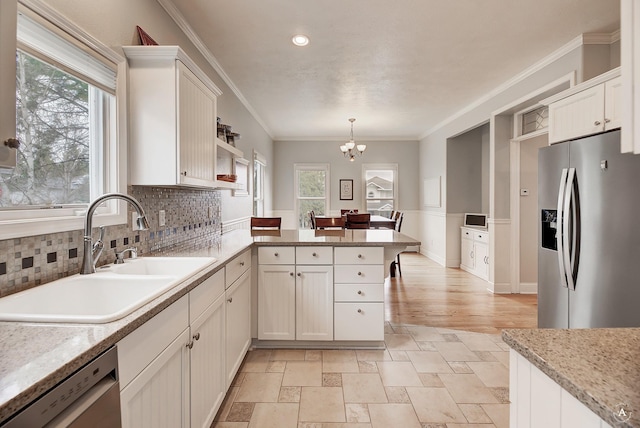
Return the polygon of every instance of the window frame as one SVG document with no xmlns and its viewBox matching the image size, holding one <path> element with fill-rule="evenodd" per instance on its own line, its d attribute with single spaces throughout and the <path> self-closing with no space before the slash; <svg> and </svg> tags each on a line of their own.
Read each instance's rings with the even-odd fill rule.
<svg viewBox="0 0 640 428">
<path fill-rule="evenodd" d="M 375 164 L 362 164 L 362 200 L 365 211 L 368 212 L 368 207 L 367 202 L 369 199 L 376 200 L 389 200 L 393 202 L 392 210 L 398 210 L 399 205 L 398 202 L 399 195 L 398 194 L 398 163 L 377 163 Z M 393 172 L 393 198 L 382 198 L 378 197 L 374 198 L 368 198 L 367 191 L 366 173 L 371 170 L 389 170 Z"/>
<path fill-rule="evenodd" d="M 111 117 L 104 132 L 105 138 L 102 156 L 103 177 L 102 191 L 94 194 L 96 177 L 91 177 L 91 198 L 94 199 L 104 193 L 116 192 L 127 193 L 127 129 L 126 86 L 127 66 L 126 59 L 90 35 L 46 4 L 32 0 L 18 0 L 18 11 L 35 19 L 49 30 L 81 47 L 106 63 L 110 63 L 116 72 L 116 83 L 114 101 L 101 106 L 108 109 L 108 113 Z M 27 209 L 13 208 L 0 212 L 0 239 L 6 239 L 84 229 L 84 215 L 89 204 L 82 204 L 60 209 Z M 128 223 L 126 202 L 119 200 L 110 200 L 94 214 L 94 223 L 107 226 Z M 15 103 L 15 75 L 13 81 L 13 103 Z M 15 68 L 15 51 L 13 51 L 13 63 Z M 17 13 L 14 18 L 17 23 Z"/>
<path fill-rule="evenodd" d="M 252 209 L 253 215 L 259 217 L 264 216 L 264 202 L 265 180 L 266 158 L 254 149 L 253 154 L 253 207 Z"/>
<path fill-rule="evenodd" d="M 301 225 L 297 222 L 300 217 L 300 200 L 325 200 L 325 215 L 329 215 L 330 209 L 330 181 L 330 163 L 294 163 L 294 220 L 296 224 L 296 229 L 301 229 Z M 309 197 L 299 198 L 299 173 L 302 171 L 325 171 L 325 193 L 324 197 Z"/>
</svg>

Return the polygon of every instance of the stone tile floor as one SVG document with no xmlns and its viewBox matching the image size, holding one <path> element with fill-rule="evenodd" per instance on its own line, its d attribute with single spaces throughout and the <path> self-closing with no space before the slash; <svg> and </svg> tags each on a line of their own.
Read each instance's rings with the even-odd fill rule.
<svg viewBox="0 0 640 428">
<path fill-rule="evenodd" d="M 258 349 L 249 352 L 221 407 L 212 427 L 223 428 L 399 428 L 509 427 L 508 372 L 509 357 L 508 346 L 502 342 L 500 336 L 424 326 L 394 325 L 387 323 L 385 327 L 385 350 L 330 350 Z"/>
</svg>

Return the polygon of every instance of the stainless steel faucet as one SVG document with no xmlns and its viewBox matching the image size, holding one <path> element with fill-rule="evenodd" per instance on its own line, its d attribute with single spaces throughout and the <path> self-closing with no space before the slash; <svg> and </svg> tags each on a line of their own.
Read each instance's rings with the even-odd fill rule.
<svg viewBox="0 0 640 428">
<path fill-rule="evenodd" d="M 96 209 L 99 205 L 107 200 L 114 199 L 121 199 L 130 203 L 136 210 L 138 215 L 137 224 L 139 230 L 147 230 L 149 227 L 143 208 L 137 200 L 129 195 L 117 193 L 111 193 L 100 196 L 89 205 L 85 218 L 84 235 L 84 250 L 82 267 L 80 274 L 90 274 L 95 272 L 95 265 L 102 251 L 103 245 L 103 230 L 101 227 L 101 236 L 94 246 L 92 240 L 91 234 L 92 230 L 92 217 Z"/>
<path fill-rule="evenodd" d="M 117 264 L 123 264 L 124 262 L 124 257 L 127 252 L 130 252 L 130 258 L 133 259 L 137 258 L 137 249 L 134 247 L 129 247 L 131 248 L 126 248 L 125 250 L 116 253 L 116 258 L 114 263 Z"/>
</svg>

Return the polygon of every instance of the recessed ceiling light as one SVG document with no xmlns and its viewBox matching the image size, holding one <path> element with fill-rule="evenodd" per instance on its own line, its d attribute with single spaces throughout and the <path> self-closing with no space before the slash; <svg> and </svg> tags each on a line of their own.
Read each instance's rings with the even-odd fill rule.
<svg viewBox="0 0 640 428">
<path fill-rule="evenodd" d="M 303 35 L 295 35 L 294 37 L 293 35 L 292 42 L 297 46 L 305 46 L 309 43 L 309 39 L 307 36 Z"/>
</svg>

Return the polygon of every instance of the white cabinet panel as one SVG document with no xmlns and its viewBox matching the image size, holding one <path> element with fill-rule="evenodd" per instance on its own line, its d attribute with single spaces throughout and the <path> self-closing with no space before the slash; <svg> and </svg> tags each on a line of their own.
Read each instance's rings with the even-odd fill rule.
<svg viewBox="0 0 640 428">
<path fill-rule="evenodd" d="M 384 303 L 335 303 L 335 330 L 334 334 L 335 340 L 356 340 L 379 341 L 384 340 Z"/>
<path fill-rule="evenodd" d="M 485 280 L 488 280 L 490 264 L 489 255 L 489 243 L 490 239 L 489 232 L 485 230 L 479 230 L 466 227 L 461 227 L 461 261 L 460 268 Z"/>
<path fill-rule="evenodd" d="M 185 330 L 129 384 L 121 392 L 122 428 L 176 428 L 189 426 L 188 412 L 184 411 L 187 406 L 186 397 L 188 397 L 189 381 L 189 361 L 188 348 L 185 346 L 189 339 L 189 329 Z"/>
<path fill-rule="evenodd" d="M 295 340 L 295 265 L 264 265 L 260 264 L 258 271 L 258 338 L 262 340 Z"/>
<path fill-rule="evenodd" d="M 248 250 L 233 259 L 229 263 L 225 265 L 226 279 L 226 289 L 230 286 L 244 273 L 251 268 L 251 250 Z"/>
<path fill-rule="evenodd" d="M 384 249 L 381 247 L 336 247 L 334 251 L 335 257 L 335 265 L 341 265 L 345 264 L 349 265 L 370 264 L 384 264 Z"/>
<path fill-rule="evenodd" d="M 601 419 L 583 404 L 570 394 L 566 390 L 562 389 L 561 394 L 561 426 L 565 427 L 569 427 L 573 426 L 583 428 L 601 428 Z"/>
<path fill-rule="evenodd" d="M 333 265 L 333 247 L 296 247 L 296 265 Z"/>
<path fill-rule="evenodd" d="M 333 266 L 319 265 L 296 266 L 296 340 L 333 340 Z"/>
<path fill-rule="evenodd" d="M 226 387 L 228 388 L 237 372 L 251 343 L 251 271 L 249 269 L 228 289 L 225 296 L 226 308 Z"/>
<path fill-rule="evenodd" d="M 380 283 L 381 284 L 335 284 L 335 302 L 371 302 L 382 302 L 384 299 L 384 284 Z"/>
<path fill-rule="evenodd" d="M 617 77 L 605 83 L 605 130 L 610 130 L 620 128 L 622 121 L 622 100 L 623 94 L 622 77 Z"/>
<path fill-rule="evenodd" d="M 604 127 L 604 112 L 605 90 L 604 85 L 597 85 L 551 104 L 549 107 L 549 142 L 553 143 L 601 132 Z"/>
<path fill-rule="evenodd" d="M 258 262 L 260 265 L 271 264 L 286 264 L 291 265 L 295 264 L 295 247 L 258 247 Z"/>
<path fill-rule="evenodd" d="M 561 420 L 560 416 L 561 410 L 561 387 L 533 365 L 531 367 L 531 406 L 530 410 L 531 418 L 531 428 L 555 428 L 560 427 Z"/>
<path fill-rule="evenodd" d="M 225 272 L 223 268 L 200 284 L 189 293 L 189 323 L 193 324 L 197 318 L 201 316 L 204 311 L 218 298 L 224 293 L 224 284 Z"/>
<path fill-rule="evenodd" d="M 382 283 L 384 280 L 384 265 L 363 265 L 359 266 L 339 265 L 335 265 L 335 283 L 354 283 L 358 284 L 369 283 Z"/>
<path fill-rule="evenodd" d="M 207 428 L 211 426 L 216 413 L 226 395 L 225 370 L 224 360 L 225 356 L 225 304 L 224 296 L 220 295 L 191 325 L 190 352 L 190 370 L 191 374 L 190 385 L 190 403 L 191 427 Z"/>
</svg>

